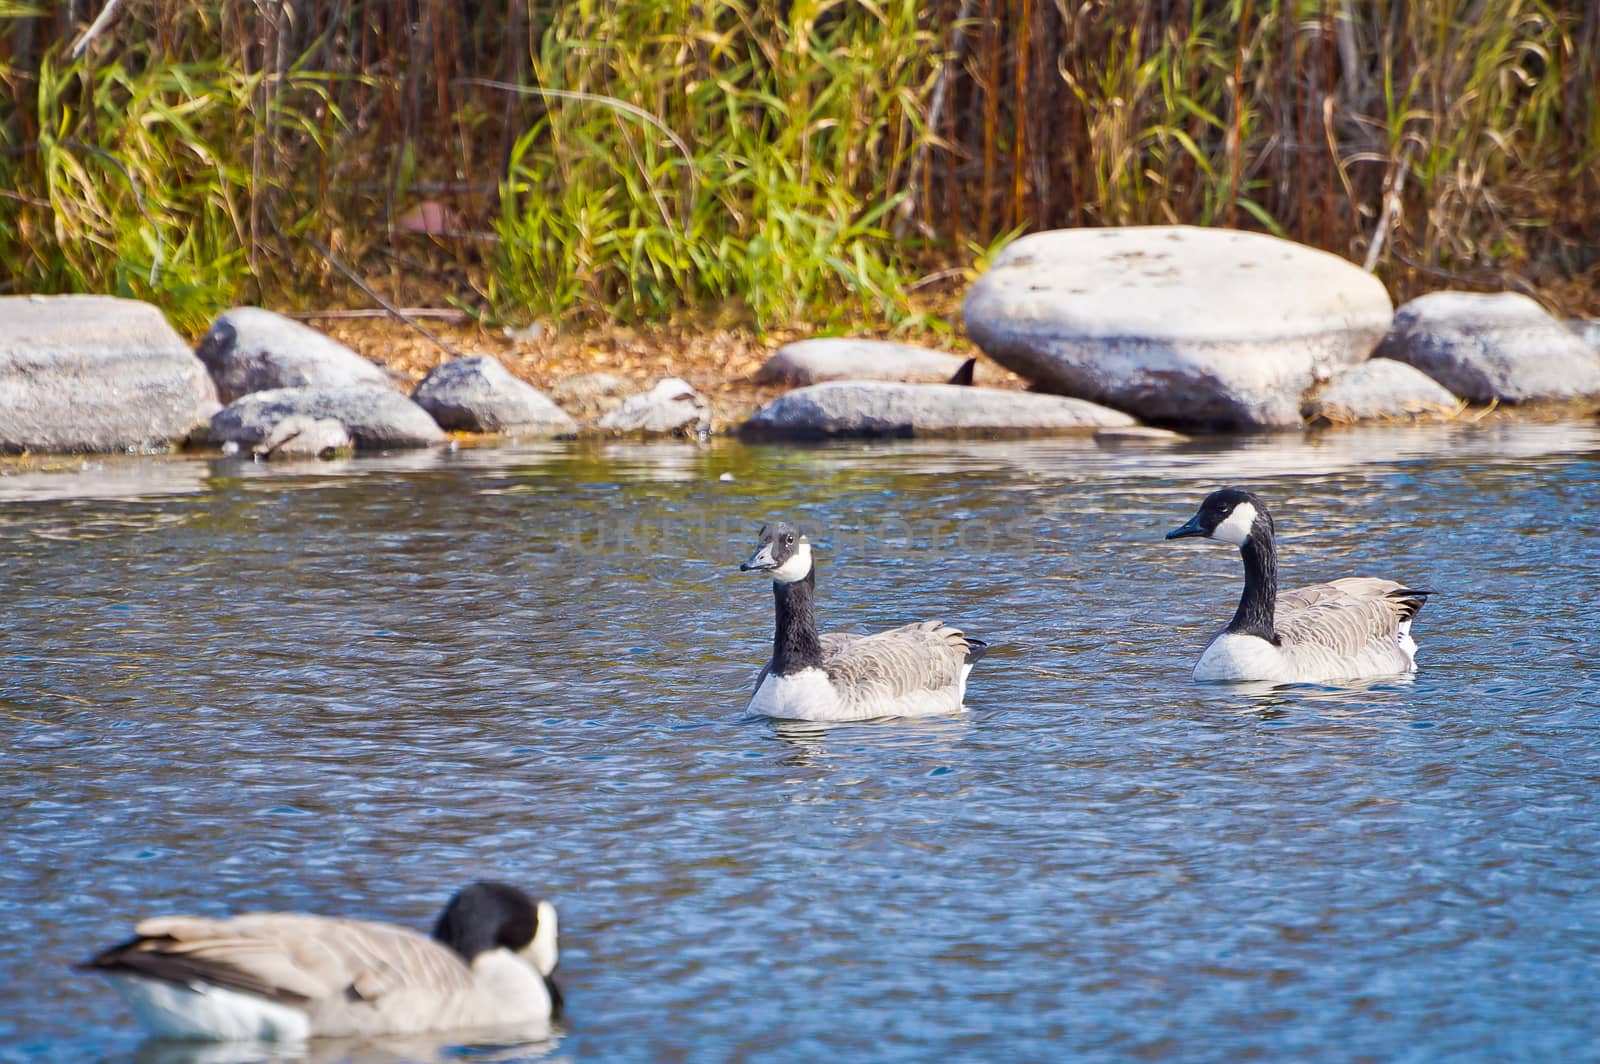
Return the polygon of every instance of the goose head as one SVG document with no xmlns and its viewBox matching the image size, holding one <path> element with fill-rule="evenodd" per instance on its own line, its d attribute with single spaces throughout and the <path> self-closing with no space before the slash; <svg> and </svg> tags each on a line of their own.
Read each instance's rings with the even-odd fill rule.
<svg viewBox="0 0 1600 1064">
<path fill-rule="evenodd" d="M 1264 503 L 1252 493 L 1236 488 L 1226 488 L 1214 492 L 1205 499 L 1196 513 L 1187 523 L 1165 534 L 1168 540 L 1190 537 L 1205 537 L 1241 547 L 1253 537 L 1271 539 L 1274 531 L 1271 517 Z"/>
<path fill-rule="evenodd" d="M 433 928 L 432 938 L 459 954 L 469 966 L 481 953 L 503 948 L 538 973 L 551 989 L 553 999 L 558 1000 L 551 977 L 559 961 L 557 916 L 554 907 L 546 900 L 533 898 L 519 888 L 501 883 L 479 881 L 462 888 L 448 903 Z"/>
<path fill-rule="evenodd" d="M 812 570 L 811 546 L 806 536 L 800 529 L 786 522 L 776 522 L 763 527 L 758 537 L 758 548 L 748 561 L 740 565 L 741 571 L 769 572 L 776 583 L 792 583 L 805 579 Z"/>
</svg>

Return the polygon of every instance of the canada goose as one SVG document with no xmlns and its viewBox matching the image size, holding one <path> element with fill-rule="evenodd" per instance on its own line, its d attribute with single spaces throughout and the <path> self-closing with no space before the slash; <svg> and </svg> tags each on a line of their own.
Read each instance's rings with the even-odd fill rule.
<svg viewBox="0 0 1600 1064">
<path fill-rule="evenodd" d="M 556 913 L 552 905 L 505 884 L 478 881 L 457 892 L 440 915 L 429 938 L 408 928 L 376 922 L 293 913 L 252 913 L 219 919 L 185 916 L 155 917 L 138 922 L 134 937 L 101 953 L 79 967 L 108 974 L 139 1020 L 158 1037 L 219 1041 L 260 1040 L 300 1041 L 313 1036 L 385 1036 L 469 1028 L 524 1026 L 546 1022 L 559 1010 L 561 999 L 551 976 L 558 960 Z"/>
<path fill-rule="evenodd" d="M 780 521 L 762 528 L 755 553 L 740 570 L 771 573 L 776 607 L 776 629 L 771 660 L 761 673 L 747 711 L 777 718 L 840 722 L 892 716 L 920 716 L 961 711 L 967 676 L 988 645 L 938 621 L 921 622 L 870 635 L 817 632 L 813 601 L 815 581 L 811 544 L 795 526 Z"/>
<path fill-rule="evenodd" d="M 1196 681 L 1314 682 L 1413 673 L 1416 645 L 1410 634 L 1410 624 L 1431 593 L 1381 578 L 1345 578 L 1277 594 L 1275 531 L 1272 517 L 1259 496 L 1230 487 L 1210 494 L 1189 522 L 1165 535 L 1168 540 L 1200 535 L 1238 546 L 1245 567 L 1245 587 L 1233 619 L 1208 643 L 1193 672 Z"/>
</svg>

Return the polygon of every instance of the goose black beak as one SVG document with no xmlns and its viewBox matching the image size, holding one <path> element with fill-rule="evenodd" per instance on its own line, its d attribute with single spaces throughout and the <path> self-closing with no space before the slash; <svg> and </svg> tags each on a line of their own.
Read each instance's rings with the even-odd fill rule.
<svg viewBox="0 0 1600 1064">
<path fill-rule="evenodd" d="M 772 545 L 768 543 L 761 546 L 751 557 L 748 561 L 740 565 L 740 571 L 767 571 L 778 567 L 772 556 Z"/>
<path fill-rule="evenodd" d="M 1166 533 L 1165 540 L 1171 540 L 1190 537 L 1203 537 L 1207 535 L 1206 531 L 1199 525 L 1199 515 L 1197 514 L 1183 525 Z"/>
</svg>

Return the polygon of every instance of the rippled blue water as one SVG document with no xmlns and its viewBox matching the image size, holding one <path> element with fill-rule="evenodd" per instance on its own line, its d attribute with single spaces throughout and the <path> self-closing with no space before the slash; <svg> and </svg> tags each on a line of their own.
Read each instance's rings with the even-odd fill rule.
<svg viewBox="0 0 1600 1064">
<path fill-rule="evenodd" d="M 567 1020 L 550 1043 L 485 1054 L 438 1045 L 319 1047 L 314 1059 L 849 1060 L 1583 1059 L 1600 1043 L 1600 717 L 1598 713 L 1600 432 L 1587 425 L 1384 430 L 1155 448 L 1072 442 L 901 444 L 804 450 L 679 445 L 504 449 L 265 469 L 235 462 L 89 460 L 80 470 L 0 476 L 0 810 L 0 1061 L 259 1059 L 144 1046 L 130 1016 L 97 979 L 68 970 L 146 913 L 281 908 L 364 915 L 426 928 L 449 893 L 472 877 L 508 878 L 550 896 L 562 911 Z M 1209 631 L 1230 614 L 1242 579 L 1234 551 L 1161 539 L 1222 483 L 1253 486 L 1276 504 L 1286 585 L 1356 574 L 1393 575 L 1438 591 L 1416 626 L 1423 668 L 1413 682 L 1257 691 L 1195 686 L 1187 674 Z M 764 518 L 796 516 L 815 530 L 824 627 L 864 629 L 941 616 L 996 644 L 974 674 L 963 718 L 798 731 L 741 716 L 772 633 L 768 585 L 736 572 Z"/>
</svg>

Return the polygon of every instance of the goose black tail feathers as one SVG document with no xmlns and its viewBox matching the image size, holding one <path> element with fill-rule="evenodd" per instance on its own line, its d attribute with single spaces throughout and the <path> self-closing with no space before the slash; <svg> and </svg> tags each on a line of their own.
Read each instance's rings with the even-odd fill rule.
<svg viewBox="0 0 1600 1064">
<path fill-rule="evenodd" d="M 1397 601 L 1401 607 L 1403 620 L 1410 621 L 1419 613 L 1426 604 L 1429 597 L 1435 593 L 1431 590 L 1402 587 L 1388 592 L 1385 597 Z"/>
</svg>

